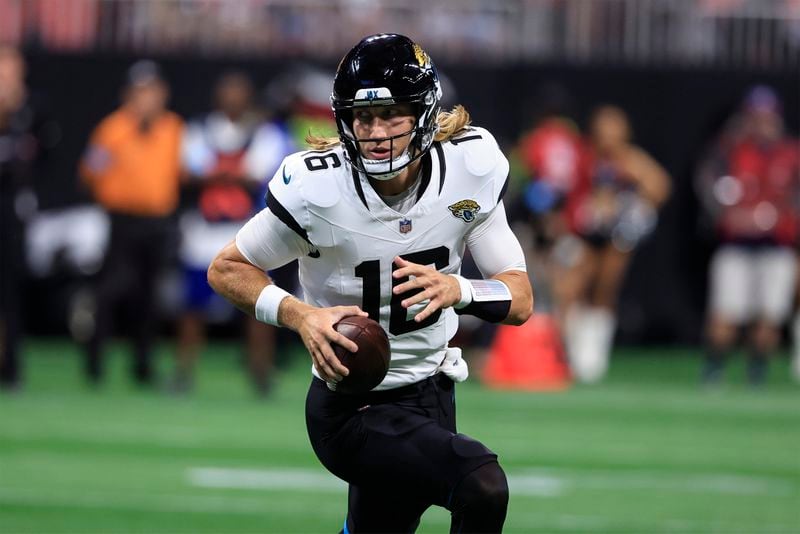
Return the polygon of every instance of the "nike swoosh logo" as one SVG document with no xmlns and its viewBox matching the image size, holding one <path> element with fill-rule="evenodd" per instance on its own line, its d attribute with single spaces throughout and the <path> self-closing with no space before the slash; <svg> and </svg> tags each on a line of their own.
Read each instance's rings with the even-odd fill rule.
<svg viewBox="0 0 800 534">
<path fill-rule="evenodd" d="M 291 175 L 286 176 L 286 170 L 285 165 L 282 170 L 283 181 L 287 186 L 290 182 L 292 177 Z"/>
<path fill-rule="evenodd" d="M 309 257 L 314 258 L 319 258 L 321 254 L 320 254 L 319 250 L 314 250 L 308 253 L 308 255 Z"/>
</svg>

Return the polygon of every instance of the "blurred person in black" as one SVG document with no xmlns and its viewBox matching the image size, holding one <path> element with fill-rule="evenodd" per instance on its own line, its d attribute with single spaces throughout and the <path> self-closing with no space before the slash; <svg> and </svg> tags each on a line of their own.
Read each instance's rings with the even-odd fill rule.
<svg viewBox="0 0 800 534">
<path fill-rule="evenodd" d="M 184 137 L 182 158 L 185 171 L 189 174 L 187 192 L 192 206 L 182 214 L 180 223 L 182 239 L 180 256 L 185 280 L 184 311 L 179 322 L 176 372 L 171 385 L 173 392 L 182 392 L 192 388 L 194 366 L 205 342 L 206 322 L 217 316 L 229 316 L 235 309 L 211 289 L 207 282 L 206 272 L 217 251 L 234 238 L 240 227 L 262 207 L 267 183 L 285 156 L 294 151 L 294 147 L 285 128 L 264 120 L 264 115 L 254 106 L 252 81 L 243 73 L 234 71 L 223 74 L 215 86 L 215 109 L 204 116 L 188 123 Z M 244 315 L 247 364 L 252 383 L 259 394 L 266 394 L 270 388 L 275 356 L 276 328 Z"/>
<path fill-rule="evenodd" d="M 798 203 L 800 192 L 800 144 L 785 133 L 780 100 L 774 90 L 766 86 L 756 86 L 749 91 L 742 104 L 699 167 L 698 180 L 703 204 L 713 221 L 718 245 L 709 268 L 709 297 L 707 331 L 708 347 L 701 378 L 707 385 L 721 382 L 726 359 L 738 340 L 740 328 L 746 327 L 749 352 L 746 374 L 751 385 L 759 385 L 765 382 L 769 358 L 780 342 L 781 329 L 788 320 L 794 299 L 797 273 Z"/>
<path fill-rule="evenodd" d="M 559 309 L 563 311 L 564 337 L 572 371 L 576 379 L 583 382 L 597 382 L 606 374 L 616 323 L 615 310 L 620 287 L 634 249 L 655 228 L 657 211 L 670 194 L 670 177 L 658 162 L 631 141 L 631 125 L 625 112 L 618 107 L 605 105 L 597 108 L 591 116 L 581 179 L 571 191 L 565 207 L 571 230 L 576 237 L 569 241 L 562 241 L 557 252 L 561 271 L 554 275 L 555 295 Z"/>
<path fill-rule="evenodd" d="M 134 339 L 134 361 L 132 371 L 135 381 L 143 385 L 152 384 L 154 376 L 151 354 L 157 330 L 157 283 L 170 262 L 175 258 L 176 238 L 174 215 L 178 203 L 180 182 L 180 150 L 183 131 L 182 119 L 166 109 L 169 91 L 157 65 L 150 61 L 139 61 L 129 69 L 121 107 L 102 120 L 93 132 L 80 169 L 85 183 L 91 190 L 96 200 L 109 213 L 111 226 L 110 242 L 96 288 L 95 328 L 86 352 L 86 372 L 91 383 L 99 383 L 103 374 L 102 355 L 106 342 L 113 332 L 115 313 L 124 302 L 132 320 L 126 322 Z"/>
<path fill-rule="evenodd" d="M 16 48 L 0 45 L 0 388 L 16 389 L 22 381 L 22 366 L 20 360 L 20 345 L 22 330 L 21 319 L 24 303 L 21 294 L 25 271 L 24 248 L 25 219 L 36 210 L 36 198 L 33 192 L 34 179 L 42 172 L 41 165 L 46 151 L 58 142 L 59 133 L 57 125 L 51 120 L 45 118 L 40 105 L 33 102 L 25 83 L 26 63 L 22 55 Z"/>
</svg>

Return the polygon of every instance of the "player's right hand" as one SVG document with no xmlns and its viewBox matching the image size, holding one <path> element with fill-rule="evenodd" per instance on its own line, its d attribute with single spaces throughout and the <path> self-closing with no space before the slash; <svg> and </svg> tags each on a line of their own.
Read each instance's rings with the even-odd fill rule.
<svg viewBox="0 0 800 534">
<path fill-rule="evenodd" d="M 349 371 L 337 358 L 331 345 L 335 343 L 352 352 L 356 352 L 358 348 L 357 344 L 336 331 L 332 326 L 345 317 L 356 315 L 367 317 L 369 315 L 357 306 L 337 306 L 326 308 L 315 308 L 305 313 L 298 331 L 304 344 L 310 353 L 314 366 L 321 378 L 327 382 L 339 382 L 343 377 L 348 375 Z"/>
</svg>

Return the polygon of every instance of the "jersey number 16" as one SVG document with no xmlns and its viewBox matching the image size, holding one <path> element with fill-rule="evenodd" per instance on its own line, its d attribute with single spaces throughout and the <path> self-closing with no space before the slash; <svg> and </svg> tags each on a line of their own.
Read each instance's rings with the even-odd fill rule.
<svg viewBox="0 0 800 534">
<path fill-rule="evenodd" d="M 401 294 L 392 294 L 390 304 L 389 332 L 394 335 L 400 335 L 430 326 L 438 321 L 442 310 L 438 310 L 422 321 L 418 322 L 408 318 L 408 310 L 401 305 L 402 301 L 422 291 L 419 287 Z M 363 290 L 362 309 L 374 320 L 379 321 L 380 297 L 380 260 L 366 260 L 355 267 L 355 276 L 363 280 Z M 437 270 L 441 270 L 449 264 L 449 250 L 445 245 L 430 249 L 399 255 L 406 261 L 423 265 L 434 265 Z M 398 279 L 392 278 L 392 288 L 409 280 L 408 276 Z M 393 261 L 392 266 L 392 272 L 399 268 Z"/>
</svg>

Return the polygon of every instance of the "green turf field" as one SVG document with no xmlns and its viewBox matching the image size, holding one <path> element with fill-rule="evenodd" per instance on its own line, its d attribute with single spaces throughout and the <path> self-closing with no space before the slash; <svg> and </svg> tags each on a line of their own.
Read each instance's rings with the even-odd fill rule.
<svg viewBox="0 0 800 534">
<path fill-rule="evenodd" d="M 27 344 L 28 387 L 14 395 L 0 395 L 0 532 L 337 532 L 345 512 L 345 487 L 319 467 L 305 436 L 303 405 L 309 367 L 299 352 L 284 366 L 272 398 L 258 401 L 249 391 L 233 345 L 217 345 L 208 351 L 200 369 L 195 393 L 187 398 L 134 389 L 128 382 L 121 353 L 114 353 L 107 386 L 96 391 L 83 386 L 75 347 L 64 341 L 32 341 Z M 742 365 L 732 367 L 728 387 L 708 392 L 696 387 L 697 361 L 694 350 L 617 350 L 609 380 L 601 386 L 576 388 L 560 394 L 530 394 L 489 391 L 472 381 L 458 387 L 460 430 L 483 440 L 499 454 L 509 476 L 512 493 L 506 532 L 767 532 L 800 532 L 800 388 L 790 383 L 785 358 L 773 366 L 770 384 L 757 392 L 743 386 Z M 450 519 L 444 510 L 431 509 L 424 517 L 420 532 L 447 532 Z M 169 346 L 161 352 L 163 367 L 168 367 Z"/>
</svg>

